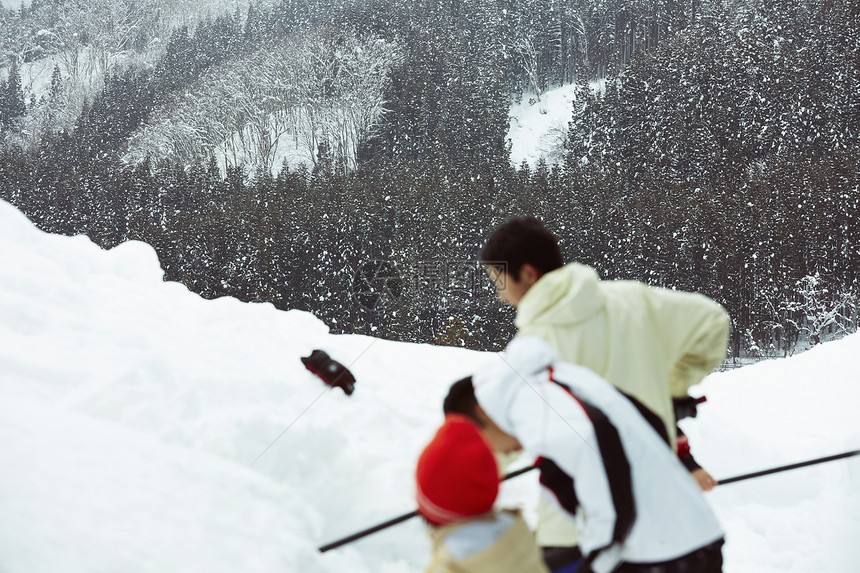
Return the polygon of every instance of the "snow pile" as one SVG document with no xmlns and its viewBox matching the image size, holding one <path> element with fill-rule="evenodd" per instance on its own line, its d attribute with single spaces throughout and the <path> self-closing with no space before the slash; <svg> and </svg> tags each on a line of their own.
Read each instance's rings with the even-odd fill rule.
<svg viewBox="0 0 860 573">
<path fill-rule="evenodd" d="M 329 540 L 412 508 L 411 464 L 441 418 L 440 404 L 449 383 L 468 372 L 480 354 L 456 349 L 436 349 L 367 338 L 328 335 L 328 328 L 308 313 L 276 311 L 270 304 L 245 304 L 233 299 L 203 300 L 177 283 L 165 283 L 152 248 L 132 241 L 105 253 L 84 237 L 58 237 L 41 233 L 7 203 L 0 201 L 0 363 L 3 368 L 0 389 L 0 572 L 66 571 L 335 571 L 347 564 L 355 571 L 411 571 L 410 565 L 396 566 L 404 554 L 417 564 L 428 550 L 417 520 L 403 544 L 382 538 L 378 552 L 352 549 L 322 557 L 315 548 Z M 358 392 L 351 398 L 325 388 L 298 360 L 318 346 L 351 367 L 358 379 Z"/>
<path fill-rule="evenodd" d="M 419 452 L 441 420 L 440 404 L 449 384 L 494 357 L 482 353 L 335 334 L 310 314 L 225 299 L 205 301 L 176 283 L 165 283 L 152 248 L 132 241 L 105 253 L 85 238 L 42 234 L 8 203 L 0 204 L 0 571 L 11 573 L 122 571 L 216 571 L 397 573 L 421 571 L 430 551 L 420 521 L 413 520 L 336 551 L 320 555 L 315 547 L 413 509 L 412 471 Z M 711 376 L 699 389 L 709 397 L 698 418 L 685 425 L 700 461 L 718 478 L 860 447 L 855 409 L 860 399 L 860 374 L 853 358 L 860 349 L 860 336 L 851 336 L 788 360 L 771 362 Z M 852 459 L 722 487 L 709 495 L 728 533 L 726 572 L 849 571 L 856 562 L 855 540 L 860 532 L 860 465 Z M 325 387 L 299 363 L 314 348 L 322 348 L 351 368 L 359 382 L 352 398 Z M 531 504 L 535 477 L 530 475 L 505 485 L 505 500 Z"/>
<path fill-rule="evenodd" d="M 857 410 L 860 399 L 860 368 L 855 357 L 860 353 L 860 335 L 856 334 L 841 340 L 829 342 L 790 359 L 765 362 L 709 377 L 698 390 L 709 398 L 696 421 L 683 424 L 701 464 L 712 471 L 717 479 L 860 449 L 860 427 Z M 856 572 L 860 551 L 855 542 L 860 538 L 860 457 L 846 461 L 832 462 L 717 488 L 709 497 L 730 537 L 726 552 L 730 571 L 780 572 L 785 571 Z"/>
</svg>

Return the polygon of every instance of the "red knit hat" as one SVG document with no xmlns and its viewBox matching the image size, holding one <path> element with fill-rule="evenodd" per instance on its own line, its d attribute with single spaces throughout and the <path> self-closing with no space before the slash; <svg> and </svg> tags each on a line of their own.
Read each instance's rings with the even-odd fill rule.
<svg viewBox="0 0 860 573">
<path fill-rule="evenodd" d="M 431 524 L 439 526 L 488 512 L 492 509 L 499 490 L 499 475 L 495 456 L 474 422 L 466 416 L 452 413 L 447 415 L 444 423 L 420 456 L 416 471 L 418 512 Z"/>
</svg>

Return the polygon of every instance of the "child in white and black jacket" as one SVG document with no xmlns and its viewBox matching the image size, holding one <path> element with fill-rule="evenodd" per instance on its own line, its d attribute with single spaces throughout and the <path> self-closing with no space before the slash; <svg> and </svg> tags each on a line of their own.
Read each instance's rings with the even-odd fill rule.
<svg viewBox="0 0 860 573">
<path fill-rule="evenodd" d="M 694 479 L 630 401 L 602 378 L 584 367 L 557 361 L 555 351 L 545 342 L 532 336 L 514 340 L 501 357 L 472 377 L 473 407 L 462 395 L 462 387 L 469 379 L 460 382 L 460 397 L 447 399 L 445 407 L 474 417 L 491 443 L 503 454 L 521 446 L 540 469 L 542 487 L 554 505 L 579 527 L 583 564 L 577 571 L 648 573 L 720 573 L 722 566 L 723 531 Z"/>
</svg>

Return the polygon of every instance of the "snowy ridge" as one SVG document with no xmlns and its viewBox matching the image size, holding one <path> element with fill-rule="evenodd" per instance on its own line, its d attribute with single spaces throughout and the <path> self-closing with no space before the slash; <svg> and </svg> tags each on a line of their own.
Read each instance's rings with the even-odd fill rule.
<svg viewBox="0 0 860 573">
<path fill-rule="evenodd" d="M 441 420 L 441 401 L 450 383 L 496 357 L 482 353 L 354 336 L 335 336 L 311 314 L 226 298 L 207 302 L 177 283 L 165 283 L 153 249 L 135 241 L 104 252 L 85 238 L 42 234 L 9 204 L 0 201 L 0 460 L 0 572 L 13 573 L 120 571 L 418 572 L 427 562 L 429 546 L 416 519 L 324 556 L 315 547 L 413 509 L 412 471 L 419 452 Z M 709 396 L 697 419 L 683 423 L 699 460 L 718 478 L 860 448 L 856 406 L 860 401 L 860 375 L 854 358 L 860 349 L 860 336 L 854 335 L 791 358 L 712 375 L 696 390 Z M 790 571 L 853 572 L 860 526 L 860 463 L 855 458 L 718 488 L 708 496 L 727 531 L 726 571 L 736 573 Z M 325 388 L 298 360 L 315 348 L 323 348 L 356 373 L 356 392 L 351 398 Z M 534 475 L 505 485 L 504 500 L 532 507 Z"/>
</svg>

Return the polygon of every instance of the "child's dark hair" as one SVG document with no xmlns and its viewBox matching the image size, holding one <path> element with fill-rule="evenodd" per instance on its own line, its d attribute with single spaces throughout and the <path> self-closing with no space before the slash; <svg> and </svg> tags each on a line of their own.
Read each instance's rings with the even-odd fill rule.
<svg viewBox="0 0 860 573">
<path fill-rule="evenodd" d="M 457 413 L 467 416 L 480 426 L 483 426 L 476 413 L 477 402 L 474 391 L 472 377 L 470 376 L 457 381 L 450 387 L 449 392 L 443 403 L 443 410 L 444 414 Z"/>
<path fill-rule="evenodd" d="M 528 263 L 544 274 L 563 266 L 564 260 L 556 237 L 535 217 L 523 217 L 509 220 L 494 230 L 480 253 L 481 262 L 502 272 L 506 272 L 518 280 L 523 264 Z"/>
</svg>

